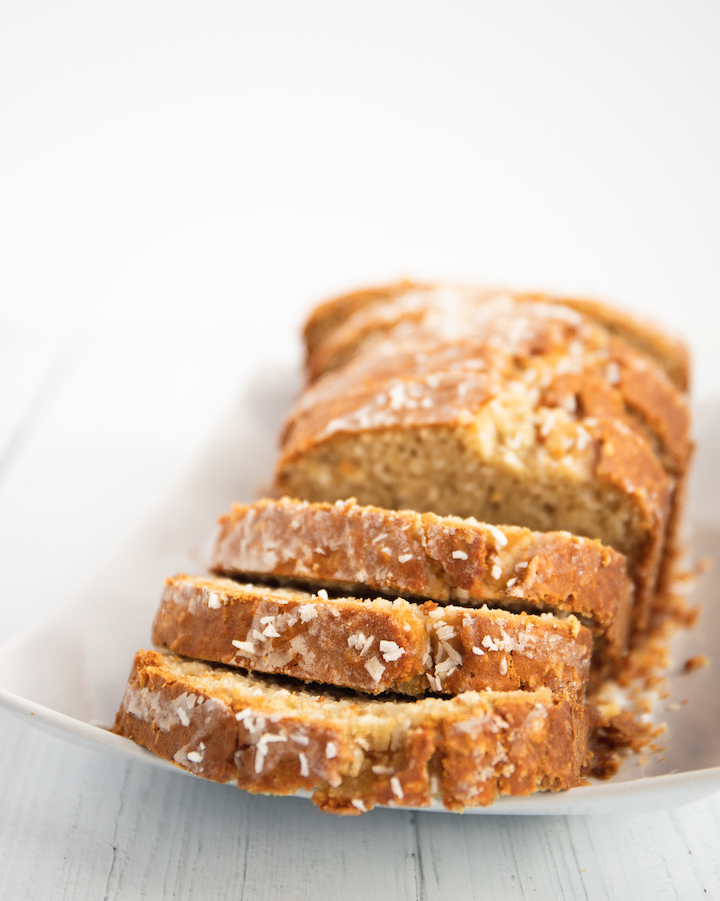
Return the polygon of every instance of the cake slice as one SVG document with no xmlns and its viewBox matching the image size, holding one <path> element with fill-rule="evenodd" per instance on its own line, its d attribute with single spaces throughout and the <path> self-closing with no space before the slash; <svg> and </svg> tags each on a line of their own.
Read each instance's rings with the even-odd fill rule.
<svg viewBox="0 0 720 901">
<path fill-rule="evenodd" d="M 236 506 L 221 519 L 210 565 L 216 573 L 255 581 L 271 578 L 281 582 L 341 592 L 379 592 L 389 597 L 419 598 L 465 606 L 483 606 L 577 616 L 595 635 L 595 659 L 600 669 L 613 669 L 625 653 L 634 590 L 622 555 L 596 541 L 556 532 L 540 533 L 519 527 L 498 527 L 473 520 L 358 505 L 354 500 L 318 504 L 284 498 Z"/>
<path fill-rule="evenodd" d="M 592 634 L 573 616 L 561 619 L 549 614 L 533 616 L 483 608 L 440 607 L 432 602 L 420 605 L 397 599 L 330 598 L 322 588 L 317 594 L 282 588 L 241 584 L 228 580 L 179 575 L 167 579 L 153 629 L 153 642 L 183 656 L 240 667 L 259 672 L 283 674 L 307 681 L 345 687 L 373 694 L 392 692 L 418 696 L 430 691 L 452 695 L 469 690 L 533 690 L 543 686 L 583 698 L 592 654 Z"/>
<path fill-rule="evenodd" d="M 154 651 L 139 651 L 113 729 L 194 774 L 217 782 L 233 782 L 249 792 L 283 795 L 310 790 L 317 807 L 328 813 L 359 814 L 378 804 L 401 807 L 427 807 L 435 799 L 452 811 L 489 804 L 502 795 L 526 795 L 538 790 L 562 790 L 578 784 L 588 753 L 586 711 L 577 701 L 542 688 L 534 692 L 466 692 L 450 699 L 428 698 L 416 701 L 373 700 L 348 694 L 299 688 L 265 677 L 256 677 Z"/>
</svg>

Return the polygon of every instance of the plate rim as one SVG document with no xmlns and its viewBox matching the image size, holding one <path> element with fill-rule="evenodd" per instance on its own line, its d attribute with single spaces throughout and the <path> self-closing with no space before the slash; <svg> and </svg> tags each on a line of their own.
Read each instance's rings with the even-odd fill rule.
<svg viewBox="0 0 720 901">
<path fill-rule="evenodd" d="M 542 792 L 520 797 L 499 797 L 490 807 L 466 809 L 463 815 L 531 815 L 613 815 L 606 808 L 593 812 L 594 803 L 604 808 L 607 802 L 620 796 L 624 798 L 640 796 L 644 799 L 662 794 L 663 789 L 672 789 L 673 803 L 652 804 L 644 812 L 667 810 L 698 800 L 720 790 L 720 766 L 636 778 L 617 782 L 594 781 L 588 785 L 580 785 L 562 792 Z M 19 719 L 66 742 L 95 750 L 103 750 L 122 757 L 171 772 L 199 778 L 194 774 L 158 756 L 127 738 L 114 733 L 107 727 L 85 722 L 40 704 L 0 687 L 0 708 Z M 412 807 L 394 808 L 401 811 L 453 813 L 437 802 L 428 807 Z M 682 799 L 677 790 L 683 788 L 695 789 L 688 798 Z M 311 798 L 311 792 L 297 791 L 294 797 Z"/>
</svg>

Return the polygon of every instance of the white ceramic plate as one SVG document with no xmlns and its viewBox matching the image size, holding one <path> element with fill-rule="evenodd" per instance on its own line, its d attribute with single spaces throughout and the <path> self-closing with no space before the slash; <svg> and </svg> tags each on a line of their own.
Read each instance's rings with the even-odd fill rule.
<svg viewBox="0 0 720 901">
<path fill-rule="evenodd" d="M 277 373 L 271 380 L 255 378 L 219 427 L 198 464 L 153 518 L 139 529 L 70 601 L 40 624 L 0 648 L 0 705 L 26 721 L 67 741 L 119 754 L 156 766 L 177 768 L 129 741 L 103 729 L 114 721 L 135 650 L 149 646 L 149 632 L 164 577 L 178 571 L 199 571 L 218 515 L 228 509 L 233 500 L 251 500 L 260 494 L 274 458 L 277 431 L 293 382 L 281 368 L 266 370 Z M 720 573 L 716 568 L 700 578 L 694 597 L 703 607 L 699 627 L 674 641 L 669 698 L 663 702 L 657 713 L 668 725 L 665 751 L 652 754 L 644 765 L 629 759 L 615 778 L 558 794 L 538 794 L 525 798 L 508 798 L 472 813 L 493 814 L 597 814 L 651 812 L 678 806 L 720 790 L 720 694 L 713 683 L 711 666 L 685 676 L 681 664 L 696 653 L 720 660 Z M 720 556 L 720 482 L 715 475 L 715 461 L 720 459 L 720 402 L 711 402 L 696 412 L 698 451 L 688 507 L 693 556 Z"/>
</svg>

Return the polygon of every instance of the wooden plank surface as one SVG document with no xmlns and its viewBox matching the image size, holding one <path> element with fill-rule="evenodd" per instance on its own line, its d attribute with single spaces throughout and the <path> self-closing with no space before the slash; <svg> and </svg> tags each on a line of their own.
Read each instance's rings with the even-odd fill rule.
<svg viewBox="0 0 720 901">
<path fill-rule="evenodd" d="M 319 814 L 308 800 L 256 797 L 70 745 L 42 733 L 2 712 L 0 718 L 0 855 L 3 864 L 1 897 L 51 899 L 265 898 L 301 899 L 420 898 L 429 901 L 451 898 L 619 898 L 654 899 L 720 897 L 720 795 L 671 812 L 637 817 L 492 817 L 377 811 L 356 819 L 338 819 Z M 185 334 L 164 349 L 152 336 L 105 336 L 84 349 L 58 379 L 44 404 L 26 397 L 23 438 L 0 480 L 0 507 L 2 640 L 72 592 L 84 572 L 116 543 L 159 498 L 190 459 L 235 389 L 231 364 L 211 352 L 195 353 L 193 373 L 173 363 L 198 336 Z M 197 426 L 180 450 L 172 425 L 182 414 Z M 223 383 L 229 388 L 208 404 L 208 386 Z M 44 524 L 43 537 L 29 543 L 40 515 Z M 127 359 L 133 360 L 133 377 L 128 384 Z M 23 350 L 33 356 L 32 337 Z"/>
<path fill-rule="evenodd" d="M 37 899 L 243 898 L 249 901 L 278 897 L 295 901 L 376 897 L 438 901 L 454 896 L 468 899 L 587 898 L 688 899 L 719 896 L 720 872 L 717 850 L 720 836 L 720 795 L 671 812 L 635 817 L 524 818 L 416 814 L 379 810 L 360 818 L 339 820 L 318 813 L 308 800 L 253 797 L 226 786 L 212 785 L 64 744 L 0 713 L 0 854 L 4 863 L 2 897 Z"/>
</svg>

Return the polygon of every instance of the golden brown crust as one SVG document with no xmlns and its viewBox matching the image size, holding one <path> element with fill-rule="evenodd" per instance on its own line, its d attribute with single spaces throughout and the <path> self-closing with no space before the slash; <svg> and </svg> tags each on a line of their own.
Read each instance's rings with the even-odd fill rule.
<svg viewBox="0 0 720 901">
<path fill-rule="evenodd" d="M 682 392 L 687 392 L 690 387 L 690 356 L 687 348 L 681 340 L 668 334 L 652 322 L 637 317 L 625 311 L 598 301 L 584 298 L 563 297 L 559 298 L 539 293 L 531 293 L 527 295 L 519 294 L 520 298 L 536 299 L 545 302 L 560 303 L 574 309 L 597 322 L 622 339 L 654 360 Z"/>
<path fill-rule="evenodd" d="M 407 295 L 452 290 L 475 296 L 479 302 L 500 295 L 510 296 L 521 302 L 529 302 L 561 305 L 574 310 L 603 327 L 652 359 L 663 369 L 682 392 L 687 392 L 689 385 L 689 354 L 683 342 L 669 335 L 654 324 L 596 300 L 570 297 L 560 297 L 540 292 L 525 292 L 454 285 L 420 284 L 409 281 L 402 281 L 390 285 L 373 287 L 341 296 L 317 306 L 310 315 L 304 332 L 308 358 L 308 366 L 313 378 L 336 365 L 342 365 L 349 357 L 347 350 L 360 337 L 370 336 L 373 329 L 373 307 L 388 306 L 393 301 L 402 301 Z M 379 326 L 382 332 L 387 323 L 379 322 Z M 355 316 L 354 325 L 349 322 Z M 345 335 L 337 334 L 345 329 Z"/>
<path fill-rule="evenodd" d="M 113 731 L 137 741 L 193 774 L 219 781 L 235 781 L 239 787 L 255 793 L 291 794 L 301 789 L 314 791 L 314 800 L 323 811 L 335 813 L 364 812 L 379 803 L 400 807 L 426 806 L 438 796 L 449 810 L 489 804 L 502 795 L 525 795 L 540 789 L 563 790 L 579 783 L 588 752 L 586 709 L 574 700 L 541 689 L 536 692 L 469 692 L 451 699 L 426 699 L 414 702 L 361 700 L 352 696 L 336 697 L 300 689 L 291 692 L 269 679 L 260 679 L 151 651 L 139 651 Z"/>
<path fill-rule="evenodd" d="M 596 654 L 611 661 L 623 656 L 634 593 L 623 556 L 598 542 L 561 533 L 541 533 L 518 527 L 497 527 L 462 519 L 358 505 L 352 500 L 331 504 L 281 499 L 277 501 L 263 500 L 249 506 L 236 505 L 221 521 L 211 564 L 216 572 L 235 577 L 262 578 L 273 577 L 342 591 L 373 590 L 391 596 L 416 597 L 471 606 L 482 604 L 575 614 L 587 622 L 600 640 Z"/>
<path fill-rule="evenodd" d="M 452 288 L 423 292 L 412 292 L 394 301 L 359 310 L 314 353 L 311 372 L 315 379 L 328 372 L 337 370 L 360 357 L 368 358 L 389 356 L 391 365 L 398 352 L 431 354 L 437 347 L 471 355 L 486 349 L 500 360 L 509 354 L 520 359 L 559 350 L 566 353 L 570 340 L 577 339 L 597 349 L 607 342 L 607 333 L 580 315 L 561 306 L 518 301 L 511 294 L 480 291 L 469 292 Z M 396 372 L 407 371 L 408 361 L 397 362 Z M 416 362 L 411 356 L 409 363 L 413 367 Z"/>
<path fill-rule="evenodd" d="M 441 608 L 431 602 L 420 606 L 399 599 L 394 602 L 318 596 L 299 591 L 238 584 L 231 581 L 178 575 L 167 580 L 153 628 L 153 642 L 181 655 L 267 673 L 279 673 L 307 681 L 346 687 L 373 694 L 392 691 L 417 696 L 433 691 L 451 695 L 470 690 L 534 690 L 542 686 L 583 696 L 592 652 L 592 635 L 573 617 L 531 616 L 487 609 Z"/>
<path fill-rule="evenodd" d="M 637 540 L 629 556 L 630 571 L 637 585 L 632 627 L 637 632 L 642 632 L 648 628 L 659 585 L 663 555 L 665 550 L 674 484 L 665 474 L 656 458 L 650 453 L 643 439 L 622 423 L 610 421 L 599 423 L 592 429 L 598 442 L 596 476 L 601 483 L 617 489 L 631 499 L 637 514 L 632 527 Z"/>
<path fill-rule="evenodd" d="M 121 709 L 117 714 L 114 731 L 131 738 L 163 758 L 189 769 L 194 762 L 193 757 L 187 758 L 188 752 L 204 757 L 196 766 L 203 766 L 199 774 L 210 780 L 224 783 L 234 779 L 236 770 L 233 760 L 236 743 L 236 727 L 232 710 L 208 695 L 196 695 L 189 706 L 187 689 L 181 680 L 172 678 L 163 666 L 163 657 L 153 652 L 140 652 L 136 655 Z M 186 742 L 186 727 L 192 710 L 192 741 Z M 204 755 L 205 747 L 212 747 L 212 754 Z M 163 711 L 174 711 L 174 715 L 163 715 Z"/>
<path fill-rule="evenodd" d="M 551 378 L 542 393 L 541 402 L 548 406 L 565 406 L 574 403 L 580 415 L 602 419 L 614 418 L 637 430 L 648 440 L 664 468 L 673 478 L 681 479 L 687 469 L 694 448 L 690 432 L 690 414 L 687 400 L 670 381 L 662 370 L 614 339 L 609 345 L 607 357 L 599 358 L 589 355 L 574 372 L 562 373 Z M 608 381 L 611 373 L 614 381 Z"/>
<path fill-rule="evenodd" d="M 307 320 L 303 330 L 303 335 L 308 354 L 312 354 L 317 346 L 352 313 L 380 301 L 385 301 L 422 286 L 409 280 L 401 280 L 395 284 L 358 290 L 331 299 L 316 306 Z"/>
</svg>

